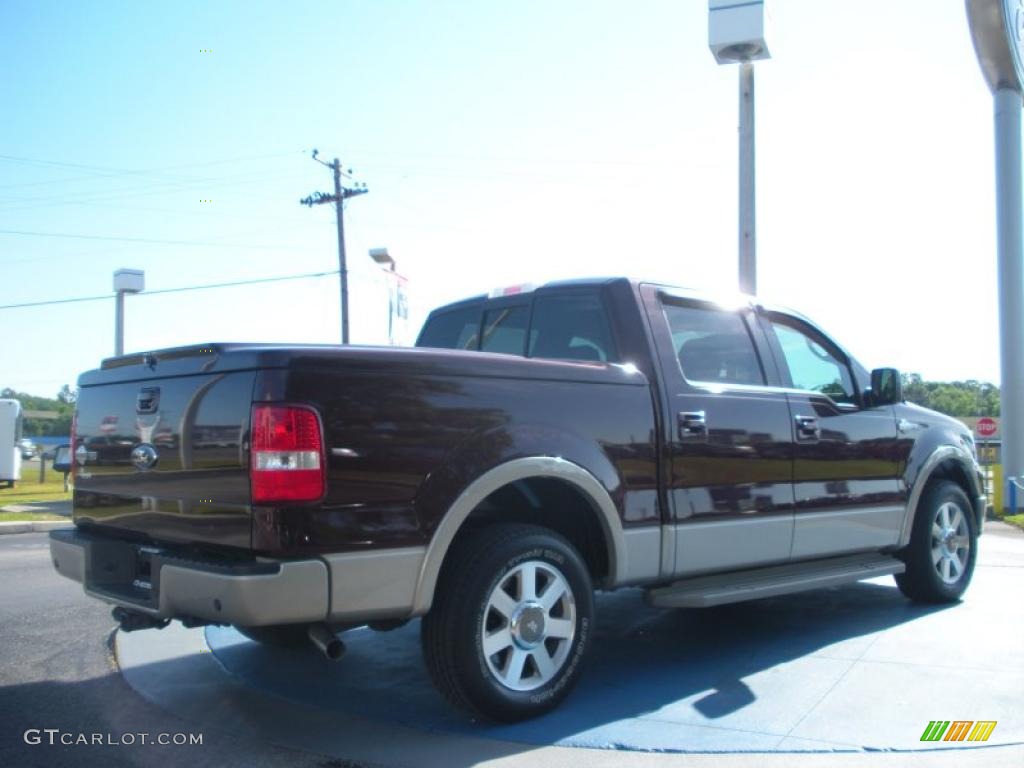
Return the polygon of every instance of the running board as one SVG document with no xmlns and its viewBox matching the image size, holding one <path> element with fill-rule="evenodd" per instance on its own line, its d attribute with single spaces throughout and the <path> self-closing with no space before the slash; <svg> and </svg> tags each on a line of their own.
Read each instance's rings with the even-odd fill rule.
<svg viewBox="0 0 1024 768">
<path fill-rule="evenodd" d="M 719 574 L 682 580 L 666 586 L 649 590 L 646 596 L 651 605 L 659 607 L 705 607 L 769 597 L 849 583 L 880 576 L 903 573 L 906 565 L 894 557 L 872 553 L 760 568 L 737 573 Z"/>
</svg>

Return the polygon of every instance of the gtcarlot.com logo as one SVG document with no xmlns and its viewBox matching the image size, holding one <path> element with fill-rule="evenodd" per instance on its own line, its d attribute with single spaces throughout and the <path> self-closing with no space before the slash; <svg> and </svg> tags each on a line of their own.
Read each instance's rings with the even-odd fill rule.
<svg viewBox="0 0 1024 768">
<path fill-rule="evenodd" d="M 921 737 L 920 741 L 979 741 L 983 742 L 988 740 L 997 725 L 997 721 L 930 721 Z"/>
<path fill-rule="evenodd" d="M 59 729 L 47 728 L 43 729 L 27 729 L 23 735 L 24 742 L 29 745 L 99 746 L 161 745 L 171 746 L 203 745 L 203 734 L 183 733 L 160 733 L 154 734 L 143 732 L 116 734 L 106 733 L 84 733 L 66 732 Z"/>
</svg>

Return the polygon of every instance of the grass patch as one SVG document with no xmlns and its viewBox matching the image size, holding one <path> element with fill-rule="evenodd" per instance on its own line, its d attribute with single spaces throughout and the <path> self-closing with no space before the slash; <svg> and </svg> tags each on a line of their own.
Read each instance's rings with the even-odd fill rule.
<svg viewBox="0 0 1024 768">
<path fill-rule="evenodd" d="M 0 512 L 0 522 L 20 522 L 43 521 L 61 521 L 70 522 L 70 518 L 63 516 L 50 513 L 16 512 Z"/>
<path fill-rule="evenodd" d="M 39 467 L 37 462 L 22 464 L 22 479 L 16 483 L 14 488 L 0 487 L 0 507 L 12 504 L 18 504 L 64 500 L 71 500 L 72 494 L 63 492 L 63 473 L 55 472 L 47 466 L 45 482 L 39 483 Z"/>
<path fill-rule="evenodd" d="M 1024 514 L 1016 514 L 1014 515 L 1006 515 L 998 517 L 1001 521 L 1022 529 L 1024 529 Z"/>
</svg>

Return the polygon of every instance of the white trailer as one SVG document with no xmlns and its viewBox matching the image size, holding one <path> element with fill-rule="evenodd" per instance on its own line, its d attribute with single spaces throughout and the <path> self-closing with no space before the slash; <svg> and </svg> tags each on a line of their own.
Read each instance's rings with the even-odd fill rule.
<svg viewBox="0 0 1024 768">
<path fill-rule="evenodd" d="M 21 451 L 19 443 L 22 437 L 22 409 L 19 401 L 12 399 L 0 399 L 0 483 L 6 483 L 8 487 L 13 487 L 15 481 L 21 480 Z"/>
</svg>

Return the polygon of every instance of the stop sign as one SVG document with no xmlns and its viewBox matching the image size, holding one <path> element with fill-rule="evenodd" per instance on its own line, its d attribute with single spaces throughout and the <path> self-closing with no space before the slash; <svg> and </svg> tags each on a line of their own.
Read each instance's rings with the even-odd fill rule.
<svg viewBox="0 0 1024 768">
<path fill-rule="evenodd" d="M 990 437 L 997 433 L 998 426 L 995 420 L 989 417 L 981 417 L 976 424 L 976 431 L 979 436 L 984 437 Z"/>
</svg>

